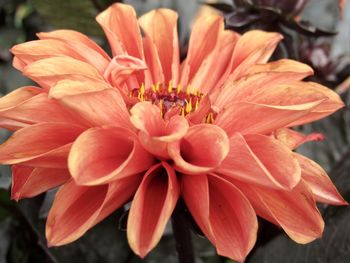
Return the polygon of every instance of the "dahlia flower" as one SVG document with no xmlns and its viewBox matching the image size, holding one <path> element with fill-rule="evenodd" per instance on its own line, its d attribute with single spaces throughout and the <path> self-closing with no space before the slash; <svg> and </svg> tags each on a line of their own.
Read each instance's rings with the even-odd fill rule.
<svg viewBox="0 0 350 263">
<path fill-rule="evenodd" d="M 320 134 L 304 135 L 290 128 L 320 119 L 343 107 L 343 103 L 337 94 L 323 86 L 301 80 L 313 73 L 311 68 L 295 61 L 284 59 L 273 62 L 267 62 L 281 38 L 281 34 L 252 31 L 242 35 L 224 29 L 223 17 L 216 15 L 198 18 L 193 27 L 187 58 L 180 64 L 176 12 L 166 9 L 154 10 L 137 19 L 133 7 L 122 4 L 115 4 L 96 17 L 108 39 L 112 53 L 112 58 L 89 38 L 77 31 L 61 30 L 38 34 L 39 40 L 16 45 L 10 50 L 14 55 L 13 65 L 41 87 L 27 86 L 18 89 L 0 99 L 0 126 L 15 132 L 6 142 L 0 146 L 0 163 L 13 165 L 12 199 L 17 200 L 34 196 L 60 186 L 47 219 L 46 234 L 49 246 L 63 245 L 75 240 L 114 211 L 131 200 L 127 226 L 127 238 L 134 252 L 143 258 L 158 243 L 177 202 L 181 197 L 199 227 L 221 255 L 242 262 L 254 245 L 258 229 L 257 215 L 281 227 L 291 239 L 299 243 L 307 243 L 321 236 L 324 224 L 315 201 L 336 205 L 346 204 L 323 169 L 313 161 L 295 152 L 295 148 L 305 142 L 320 139 Z"/>
</svg>

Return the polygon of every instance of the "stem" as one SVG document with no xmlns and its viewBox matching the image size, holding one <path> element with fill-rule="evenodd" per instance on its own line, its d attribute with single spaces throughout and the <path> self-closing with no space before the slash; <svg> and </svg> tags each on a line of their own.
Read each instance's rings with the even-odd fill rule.
<svg viewBox="0 0 350 263">
<path fill-rule="evenodd" d="M 184 206 L 180 200 L 172 216 L 172 227 L 175 240 L 176 244 L 176 251 L 177 249 L 179 263 L 195 263 L 195 259 L 194 252 L 191 235 L 191 232 L 187 224 L 183 210 Z"/>
</svg>

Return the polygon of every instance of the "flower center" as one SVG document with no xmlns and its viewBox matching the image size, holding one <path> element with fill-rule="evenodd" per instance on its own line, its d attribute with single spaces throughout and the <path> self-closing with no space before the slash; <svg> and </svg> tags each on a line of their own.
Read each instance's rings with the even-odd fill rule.
<svg viewBox="0 0 350 263">
<path fill-rule="evenodd" d="M 199 105 L 205 94 L 198 92 L 193 93 L 188 85 L 186 91 L 182 90 L 180 85 L 174 87 L 171 82 L 167 86 L 163 84 L 158 83 L 154 85 L 150 88 L 146 90 L 143 83 L 140 88 L 134 89 L 130 92 L 130 97 L 137 97 L 141 101 L 149 101 L 158 106 L 161 110 L 162 116 L 171 110 L 179 110 L 179 113 L 183 116 L 195 111 L 199 108 Z"/>
</svg>

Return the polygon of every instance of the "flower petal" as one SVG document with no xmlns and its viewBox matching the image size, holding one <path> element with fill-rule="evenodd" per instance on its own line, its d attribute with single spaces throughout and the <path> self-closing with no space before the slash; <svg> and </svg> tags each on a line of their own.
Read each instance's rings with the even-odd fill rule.
<svg viewBox="0 0 350 263">
<path fill-rule="evenodd" d="M 275 224 L 280 225 L 291 239 L 298 243 L 303 244 L 310 242 L 321 236 L 324 228 L 324 222 L 318 210 L 312 194 L 310 190 L 302 180 L 300 182 L 295 188 L 290 191 L 281 190 L 281 191 L 240 183 L 231 179 L 227 179 L 234 183 L 248 198 L 258 215 Z"/>
<path fill-rule="evenodd" d="M 116 89 L 112 89 L 100 82 L 85 82 L 81 83 L 74 81 L 67 81 L 58 83 L 53 89 L 53 91 L 50 95 L 58 98 L 64 107 L 69 109 L 76 116 L 88 123 L 88 125 L 93 126 L 109 125 L 112 124 L 114 125 L 132 129 L 132 125 L 129 119 L 129 114 L 120 92 Z M 82 91 L 84 83 L 86 86 L 86 91 L 92 90 L 91 92 L 81 93 L 71 95 L 69 88 L 78 92 Z"/>
<path fill-rule="evenodd" d="M 168 149 L 169 155 L 175 163 L 176 170 L 186 174 L 195 174 L 209 172 L 220 166 L 222 162 L 226 157 L 229 151 L 229 140 L 225 132 L 217 126 L 209 124 L 199 124 L 190 127 L 186 135 L 181 140 L 169 144 Z"/>
<path fill-rule="evenodd" d="M 74 141 L 83 130 L 81 126 L 71 124 L 51 123 L 42 123 L 23 128 L 17 131 L 4 143 L 0 147 L 0 162 L 3 164 L 15 164 L 41 157 L 60 147 L 64 146 Z"/>
<path fill-rule="evenodd" d="M 73 145 L 69 155 L 68 162 L 69 169 L 77 184 L 84 185 L 92 185 L 103 184 L 124 177 L 136 174 L 146 170 L 152 165 L 154 161 L 152 156 L 139 144 L 135 134 L 129 130 L 123 128 L 110 126 L 91 128 L 80 135 Z"/>
<path fill-rule="evenodd" d="M 216 247 L 218 254 L 228 257 L 239 262 L 243 262 L 248 253 L 254 246 L 256 239 L 258 225 L 256 216 L 254 211 L 246 197 L 233 184 L 213 174 L 207 175 L 184 175 L 182 187 L 183 191 L 183 196 L 188 207 L 195 220 L 209 239 Z"/>
<path fill-rule="evenodd" d="M 177 13 L 169 9 L 157 9 L 147 13 L 139 18 L 139 22 L 147 37 L 151 39 L 155 45 L 157 49 L 163 72 L 166 84 L 170 81 L 172 81 L 173 86 L 177 86 L 179 78 L 179 48 L 178 43 L 177 20 L 178 16 Z"/>
<path fill-rule="evenodd" d="M 274 134 L 275 138 L 284 144 L 292 150 L 307 142 L 312 141 L 321 141 L 325 139 L 324 135 L 320 133 L 313 133 L 306 135 L 303 134 L 289 128 L 284 128 L 276 130 Z"/>
<path fill-rule="evenodd" d="M 309 113 L 313 109 L 319 105 L 323 100 L 306 103 L 298 105 L 286 106 L 281 106 L 267 105 L 248 102 L 241 102 L 233 103 L 227 108 L 218 113 L 214 123 L 224 129 L 229 136 L 237 132 L 244 134 L 250 134 L 254 133 L 265 134 L 269 134 L 277 129 L 292 125 L 291 123 L 301 118 Z"/>
<path fill-rule="evenodd" d="M 110 60 L 110 58 L 106 52 L 93 41 L 85 35 L 79 32 L 72 30 L 56 30 L 49 32 L 42 32 L 37 34 L 40 39 L 47 40 L 54 40 L 61 41 L 62 45 L 66 45 L 70 47 L 74 52 L 69 55 L 70 57 L 74 57 L 78 54 L 80 60 L 84 61 L 94 66 L 102 74 L 107 66 Z"/>
<path fill-rule="evenodd" d="M 19 88 L 4 96 L 0 98 L 0 112 L 2 112 L 17 106 L 19 104 L 26 101 L 43 92 L 43 90 L 39 88 L 32 86 L 25 86 L 20 88 Z"/>
<path fill-rule="evenodd" d="M 23 74 L 38 83 L 43 87 L 47 89 L 54 85 L 59 81 L 64 79 L 79 80 L 92 80 L 99 81 L 104 80 L 102 75 L 98 72 L 96 68 L 89 64 L 73 58 L 69 57 L 51 57 L 45 59 L 39 60 L 28 65 L 24 69 Z"/>
<path fill-rule="evenodd" d="M 152 248 L 154 248 L 159 241 L 164 231 L 166 224 L 170 217 L 175 207 L 180 193 L 180 189 L 177 180 L 176 174 L 169 164 L 163 162 L 163 163 L 155 165 L 149 169 L 145 175 L 143 180 L 133 199 L 128 217 L 127 230 L 127 235 L 130 246 L 135 253 L 141 257 L 145 257 Z"/>
<path fill-rule="evenodd" d="M 272 188 L 277 188 L 292 189 L 301 180 L 301 170 L 297 161 L 290 150 L 277 140 L 271 137 L 262 135 L 255 134 L 243 136 L 237 132 L 230 139 L 230 151 L 227 157 L 218 170 L 219 173 L 224 174 L 245 182 L 261 185 Z"/>
<path fill-rule="evenodd" d="M 143 59 L 143 51 L 142 46 L 141 33 L 138 24 L 135 11 L 133 7 L 129 5 L 117 3 L 112 5 L 107 9 L 101 13 L 96 17 L 97 22 L 101 25 L 107 37 L 112 50 L 113 56 L 125 54 L 138 58 Z"/>
<path fill-rule="evenodd" d="M 21 199 L 26 198 L 33 197 L 47 191 L 60 185 L 66 182 L 71 178 L 68 169 L 39 168 L 27 166 L 19 165 L 13 165 L 12 168 L 12 179 L 11 198 L 17 201 Z"/>
<path fill-rule="evenodd" d="M 296 153 L 294 153 L 301 167 L 302 171 L 302 178 L 310 188 L 314 196 L 317 201 L 329 204 L 336 205 L 347 205 L 348 203 L 344 200 L 335 187 L 325 171 L 318 164 L 306 157 Z"/>
<path fill-rule="evenodd" d="M 59 189 L 57 193 L 52 207 L 49 213 L 46 226 L 46 235 L 49 246 L 60 246 L 74 241 L 80 237 L 88 230 L 122 205 L 130 198 L 135 191 L 140 181 L 140 176 L 133 176 L 124 179 L 118 180 L 108 185 L 104 185 L 91 187 L 83 186 L 79 186 L 72 180 Z"/>
</svg>

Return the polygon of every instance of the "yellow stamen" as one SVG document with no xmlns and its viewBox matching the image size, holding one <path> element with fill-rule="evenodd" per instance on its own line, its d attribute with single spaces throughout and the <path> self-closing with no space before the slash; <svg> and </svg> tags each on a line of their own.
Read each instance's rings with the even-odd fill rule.
<svg viewBox="0 0 350 263">
<path fill-rule="evenodd" d="M 189 96 L 191 92 L 191 86 L 189 83 L 186 89 L 186 92 Z"/>
<path fill-rule="evenodd" d="M 185 103 L 186 101 L 186 106 L 185 107 L 186 113 L 190 113 L 192 110 L 192 99 L 190 99 L 189 103 L 186 99 Z"/>
<path fill-rule="evenodd" d="M 177 89 L 177 94 L 179 94 L 180 93 L 182 89 L 181 84 L 178 84 Z"/>
<path fill-rule="evenodd" d="M 209 113 L 206 119 L 206 122 L 210 124 L 212 124 L 214 122 L 214 118 L 213 113 Z"/>
<path fill-rule="evenodd" d="M 183 108 L 181 108 L 181 112 L 180 115 L 184 117 L 185 115 L 185 109 Z"/>
<path fill-rule="evenodd" d="M 199 101 L 197 98 L 195 105 L 195 111 L 197 111 L 199 107 Z"/>
<path fill-rule="evenodd" d="M 157 92 L 160 90 L 160 84 L 161 83 L 157 82 L 155 87 Z"/>
<path fill-rule="evenodd" d="M 153 83 L 151 86 L 152 91 L 155 93 L 157 90 L 156 91 L 156 87 Z"/>
<path fill-rule="evenodd" d="M 171 93 L 172 91 L 172 81 L 169 81 L 168 88 L 168 92 Z"/>
</svg>

